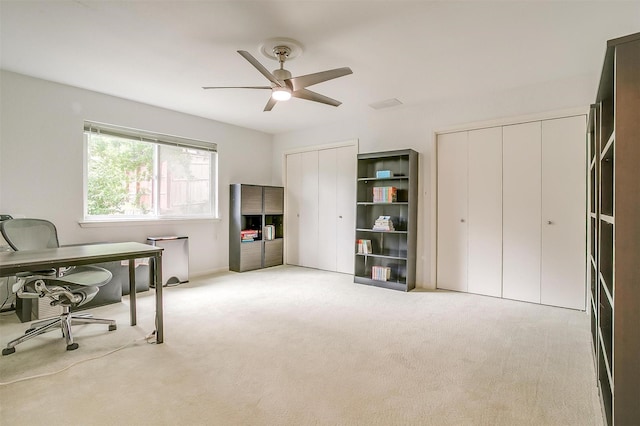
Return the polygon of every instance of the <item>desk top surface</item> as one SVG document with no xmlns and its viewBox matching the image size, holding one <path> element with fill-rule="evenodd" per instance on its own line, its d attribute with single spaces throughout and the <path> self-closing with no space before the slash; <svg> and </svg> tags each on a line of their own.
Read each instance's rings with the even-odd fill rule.
<svg viewBox="0 0 640 426">
<path fill-rule="evenodd" d="M 0 276 L 12 275 L 17 272 L 64 266 L 73 266 L 146 257 L 159 256 L 164 248 L 135 242 L 124 242 L 120 243 L 90 244 L 38 250 L 7 252 L 0 252 Z"/>
</svg>

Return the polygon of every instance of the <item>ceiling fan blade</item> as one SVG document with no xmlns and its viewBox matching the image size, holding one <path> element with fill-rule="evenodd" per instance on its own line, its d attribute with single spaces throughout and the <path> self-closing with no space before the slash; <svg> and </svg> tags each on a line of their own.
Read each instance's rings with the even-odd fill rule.
<svg viewBox="0 0 640 426">
<path fill-rule="evenodd" d="M 352 70 L 346 66 L 342 68 L 339 68 L 315 73 L 291 78 L 284 81 L 290 86 L 290 88 L 295 91 L 302 89 L 318 83 L 326 81 L 351 74 L 352 74 Z"/>
<path fill-rule="evenodd" d="M 337 107 L 337 106 L 341 105 L 341 102 L 336 100 L 320 94 L 306 89 L 299 89 L 301 90 L 292 91 L 292 96 L 298 98 L 318 102 Z"/>
<path fill-rule="evenodd" d="M 276 79 L 276 77 L 270 72 L 248 52 L 241 50 L 236 51 L 242 56 L 249 62 L 262 74 L 270 81 L 275 84 L 279 87 L 282 87 L 282 83 Z"/>
<path fill-rule="evenodd" d="M 271 90 L 273 88 L 270 86 L 234 86 L 232 87 L 226 86 L 222 87 L 201 87 L 204 89 L 267 89 Z"/>
<path fill-rule="evenodd" d="M 266 105 L 265 104 L 264 112 L 271 111 L 275 105 L 278 101 L 274 99 L 271 97 L 269 97 L 269 99 Z"/>
</svg>

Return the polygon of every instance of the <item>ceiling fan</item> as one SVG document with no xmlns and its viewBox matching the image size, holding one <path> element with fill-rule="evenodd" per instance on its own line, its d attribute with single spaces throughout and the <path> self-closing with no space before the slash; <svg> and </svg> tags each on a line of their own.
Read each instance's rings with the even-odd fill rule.
<svg viewBox="0 0 640 426">
<path fill-rule="evenodd" d="M 263 111 L 271 111 L 278 101 L 285 101 L 293 97 L 321 103 L 337 107 L 341 102 L 307 89 L 306 88 L 315 84 L 347 75 L 352 74 L 352 70 L 347 67 L 340 68 L 314 73 L 296 77 L 292 77 L 291 73 L 284 68 L 284 64 L 291 53 L 291 49 L 285 45 L 273 46 L 273 55 L 279 62 L 280 68 L 275 70 L 271 73 L 247 51 L 240 50 L 236 51 L 250 63 L 271 82 L 271 86 L 244 86 L 222 87 L 203 87 L 203 89 L 236 89 L 240 88 L 245 89 L 267 89 L 272 91 L 271 95 Z"/>
</svg>

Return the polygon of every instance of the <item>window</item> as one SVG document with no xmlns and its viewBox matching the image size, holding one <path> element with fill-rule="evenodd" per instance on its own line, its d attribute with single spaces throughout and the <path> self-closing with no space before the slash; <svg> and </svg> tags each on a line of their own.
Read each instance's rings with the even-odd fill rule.
<svg viewBox="0 0 640 426">
<path fill-rule="evenodd" d="M 177 218 L 217 218 L 217 144 L 146 132 L 98 123 L 85 122 L 84 130 L 85 140 L 85 193 L 84 214 L 85 220 L 163 219 Z"/>
</svg>

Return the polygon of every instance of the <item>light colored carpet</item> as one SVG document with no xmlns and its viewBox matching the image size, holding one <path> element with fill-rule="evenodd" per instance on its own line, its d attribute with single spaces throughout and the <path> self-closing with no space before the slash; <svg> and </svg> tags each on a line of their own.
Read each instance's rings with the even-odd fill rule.
<svg viewBox="0 0 640 426">
<path fill-rule="evenodd" d="M 128 326 L 128 301 L 92 310 L 95 316 L 118 319 L 118 331 L 108 332 L 101 325 L 75 327 L 78 350 L 66 353 L 63 339 L 55 331 L 18 346 L 15 354 L 0 358 L 0 382 L 72 367 L 58 374 L 0 386 L 0 424 L 12 425 L 386 425 L 602 425 L 591 352 L 588 316 L 582 312 L 473 295 L 440 291 L 416 291 L 405 293 L 353 284 L 351 276 L 296 267 L 285 266 L 252 272 L 219 274 L 165 289 L 165 344 L 157 345 L 141 341 L 153 328 L 154 292 L 140 293 L 138 300 L 138 326 Z M 14 315 L 4 316 L 0 323 L 2 343 L 22 333 L 25 328 Z M 125 348 L 105 356 L 100 356 L 129 343 Z"/>
</svg>

